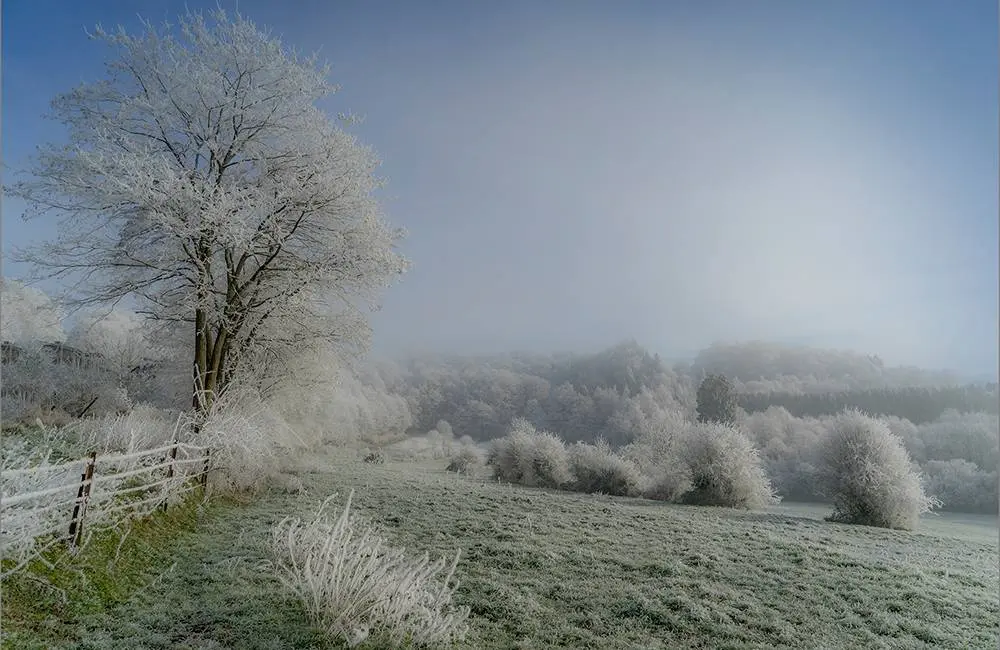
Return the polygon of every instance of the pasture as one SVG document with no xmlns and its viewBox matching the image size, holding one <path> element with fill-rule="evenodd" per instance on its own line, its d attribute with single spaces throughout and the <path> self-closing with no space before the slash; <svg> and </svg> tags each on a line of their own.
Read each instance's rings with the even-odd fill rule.
<svg viewBox="0 0 1000 650">
<path fill-rule="evenodd" d="M 308 517 L 325 496 L 355 488 L 354 510 L 411 553 L 451 554 L 460 549 L 458 603 L 472 607 L 467 648 L 912 648 L 994 648 L 997 642 L 998 583 L 996 518 L 949 515 L 928 517 L 916 533 L 825 523 L 826 506 L 784 503 L 762 513 L 666 504 L 652 501 L 531 489 L 445 473 L 442 462 L 369 465 L 353 460 L 315 459 L 314 471 L 301 473 L 306 492 L 297 494 L 273 490 L 251 502 L 218 501 L 201 512 L 198 525 L 176 534 L 149 562 L 145 585 L 111 608 L 88 611 L 42 630 L 24 620 L 13 620 L 18 647 L 140 648 L 340 648 L 311 628 L 301 606 L 268 571 L 268 527 L 289 513 Z"/>
</svg>

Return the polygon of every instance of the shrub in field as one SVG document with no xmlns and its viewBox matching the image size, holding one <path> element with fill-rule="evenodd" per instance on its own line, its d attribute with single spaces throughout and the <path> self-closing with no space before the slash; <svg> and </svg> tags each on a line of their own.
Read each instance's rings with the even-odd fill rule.
<svg viewBox="0 0 1000 650">
<path fill-rule="evenodd" d="M 565 487 L 573 481 L 568 452 L 562 440 L 554 434 L 543 431 L 538 431 L 527 421 L 518 417 L 512 423 L 511 429 L 507 436 L 494 441 L 488 462 L 493 468 L 495 477 L 500 480 L 527 486 L 556 488 Z"/>
<path fill-rule="evenodd" d="M 855 410 L 848 410 L 833 418 L 821 449 L 820 479 L 824 493 L 833 503 L 834 511 L 828 519 L 832 521 L 898 529 L 914 529 L 921 514 L 929 511 L 939 503 L 924 493 L 919 474 L 914 469 L 901 439 L 892 433 L 886 423 Z"/>
<path fill-rule="evenodd" d="M 452 455 L 446 468 L 446 471 L 461 473 L 470 473 L 483 464 L 483 460 L 482 455 L 478 447 L 473 444 L 463 444 Z"/>
<path fill-rule="evenodd" d="M 680 455 L 680 442 L 682 434 L 689 426 L 682 413 L 675 411 L 663 413 L 660 417 L 645 422 L 637 439 L 623 450 L 623 456 L 637 465 L 643 474 L 643 484 L 642 495 L 647 498 L 671 502 L 677 502 L 691 487 L 691 474 Z"/>
<path fill-rule="evenodd" d="M 385 460 L 384 455 L 380 452 L 376 451 L 368 454 L 363 458 L 363 462 L 371 464 L 384 464 Z"/>
<path fill-rule="evenodd" d="M 379 647 L 397 647 L 407 645 L 438 647 L 463 640 L 467 633 L 469 608 L 455 606 L 451 601 L 458 585 L 453 579 L 459 554 L 449 563 L 443 558 L 431 562 L 427 553 L 417 559 L 406 558 L 404 550 L 390 547 L 372 528 L 363 525 L 351 512 L 352 490 L 341 514 L 334 521 L 323 514 L 330 498 L 324 502 L 312 521 L 306 522 L 296 518 L 285 518 L 272 530 L 272 548 L 278 575 L 283 582 L 300 597 L 316 624 L 353 647 L 370 638 L 379 642 Z"/>
<path fill-rule="evenodd" d="M 750 509 L 764 507 L 778 502 L 759 455 L 749 437 L 741 431 L 731 426 L 719 423 L 693 425 L 686 431 L 681 449 L 682 458 L 690 473 L 691 489 L 685 493 L 682 500 L 689 504 L 720 506 Z"/>
<path fill-rule="evenodd" d="M 617 496 L 634 496 L 639 494 L 642 488 L 642 474 L 636 464 L 615 454 L 608 443 L 602 440 L 595 445 L 579 442 L 569 448 L 570 467 L 574 477 L 573 490 L 589 493 L 601 493 Z"/>
<path fill-rule="evenodd" d="M 644 474 L 642 496 L 649 499 L 671 502 L 679 502 L 692 487 L 691 474 L 686 465 L 677 458 L 664 458 Z"/>
</svg>

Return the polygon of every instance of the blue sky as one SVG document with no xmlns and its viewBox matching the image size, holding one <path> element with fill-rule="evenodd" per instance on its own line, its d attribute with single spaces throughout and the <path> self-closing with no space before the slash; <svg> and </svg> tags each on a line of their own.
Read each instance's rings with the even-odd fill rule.
<svg viewBox="0 0 1000 650">
<path fill-rule="evenodd" d="M 998 131 L 997 4 L 991 0 L 782 1 L 516 2 L 240 1 L 238 9 L 300 50 L 322 52 L 343 90 L 329 102 L 330 111 L 354 110 L 367 118 L 356 130 L 384 159 L 386 215 L 410 231 L 404 249 L 415 265 L 374 317 L 377 348 L 383 352 L 420 351 L 591 350 L 631 337 L 669 357 L 685 356 L 716 340 L 778 340 L 879 353 L 888 362 L 997 374 Z M 84 29 L 99 23 L 137 28 L 137 13 L 158 22 L 215 2 L 180 1 L 86 2 L 37 0 L 3 3 L 3 157 L 8 169 L 22 167 L 37 143 L 61 137 L 60 125 L 41 119 L 53 95 L 101 76 L 105 47 L 87 39 Z M 3 251 L 45 237 L 44 224 L 21 222 L 17 202 L 4 201 Z M 4 273 L 16 277 L 24 270 L 7 263 Z"/>
</svg>

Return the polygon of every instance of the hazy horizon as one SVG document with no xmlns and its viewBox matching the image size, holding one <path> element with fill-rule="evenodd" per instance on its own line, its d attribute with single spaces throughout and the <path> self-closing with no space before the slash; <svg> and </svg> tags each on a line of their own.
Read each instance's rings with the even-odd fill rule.
<svg viewBox="0 0 1000 650">
<path fill-rule="evenodd" d="M 997 377 L 998 115 L 997 4 L 970 2 L 962 12 L 933 2 L 746 3 L 728 2 L 679 3 L 511 2 L 498 7 L 446 1 L 429 6 L 379 2 L 297 2 L 295 12 L 258 0 L 239 2 L 238 10 L 301 51 L 319 50 L 342 89 L 325 107 L 367 117 L 354 131 L 380 154 L 389 183 L 382 193 L 387 219 L 410 233 L 402 248 L 414 266 L 384 297 L 384 309 L 373 316 L 376 352 L 382 357 L 414 352 L 469 353 L 593 351 L 631 338 L 667 359 L 685 359 L 716 341 L 760 340 L 879 354 L 888 365 L 910 365 Z M 156 22 L 177 17 L 187 7 L 211 10 L 216 2 L 112 2 L 90 5 L 48 1 L 3 7 L 3 160 L 8 170 L 22 168 L 36 144 L 60 138 L 61 128 L 41 118 L 54 95 L 102 76 L 106 49 L 83 32 L 99 23 L 138 29 L 137 13 Z M 44 222 L 23 223 L 19 201 L 3 200 L 3 253 L 43 238 Z M 4 275 L 20 278 L 24 269 L 5 260 Z"/>
</svg>

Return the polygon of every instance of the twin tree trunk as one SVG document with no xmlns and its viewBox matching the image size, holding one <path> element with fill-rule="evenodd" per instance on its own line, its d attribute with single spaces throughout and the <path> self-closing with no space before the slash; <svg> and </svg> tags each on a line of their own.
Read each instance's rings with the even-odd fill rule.
<svg viewBox="0 0 1000 650">
<path fill-rule="evenodd" d="M 198 292 L 198 306 L 195 311 L 195 349 L 193 387 L 193 407 L 196 413 L 203 418 L 209 412 L 216 398 L 225 389 L 226 379 L 226 365 L 229 355 L 232 341 L 226 319 L 231 315 L 236 297 L 235 275 L 230 268 L 227 274 L 228 283 L 226 303 L 223 316 L 217 324 L 213 324 L 204 305 L 208 304 L 208 292 L 206 288 L 212 284 L 212 252 L 206 241 L 202 239 L 197 249 L 201 280 Z"/>
<path fill-rule="evenodd" d="M 229 353 L 231 341 L 227 330 L 223 325 L 213 328 L 204 309 L 197 309 L 195 320 L 195 344 L 193 408 L 200 414 L 207 414 L 219 393 L 225 388 L 225 366 Z"/>
</svg>

